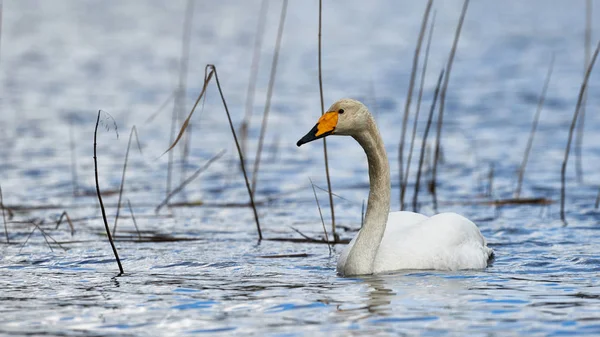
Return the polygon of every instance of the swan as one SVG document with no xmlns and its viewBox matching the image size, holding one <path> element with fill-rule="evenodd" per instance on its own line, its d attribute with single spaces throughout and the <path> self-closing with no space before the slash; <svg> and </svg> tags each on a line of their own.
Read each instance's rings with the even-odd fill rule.
<svg viewBox="0 0 600 337">
<path fill-rule="evenodd" d="M 337 273 L 343 276 L 377 274 L 409 269 L 452 271 L 466 269 L 485 269 L 493 256 L 493 250 L 488 247 L 485 239 L 476 225 L 466 218 L 455 213 L 441 213 L 430 217 L 417 213 L 404 211 L 390 212 L 390 202 L 391 188 L 389 163 L 384 145 L 374 119 L 365 105 L 355 99 L 341 99 L 333 104 L 312 129 L 297 142 L 297 146 L 331 135 L 352 136 L 365 151 L 368 163 L 370 186 L 367 208 L 363 226 L 341 254 L 338 260 Z"/>
</svg>

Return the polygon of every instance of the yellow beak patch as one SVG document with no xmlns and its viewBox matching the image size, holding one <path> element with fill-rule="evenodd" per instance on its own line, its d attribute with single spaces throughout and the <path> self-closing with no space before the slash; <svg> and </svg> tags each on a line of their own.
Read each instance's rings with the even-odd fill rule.
<svg viewBox="0 0 600 337">
<path fill-rule="evenodd" d="M 326 113 L 320 117 L 317 123 L 317 133 L 314 135 L 317 137 L 327 132 L 330 132 L 334 130 L 337 124 L 338 120 L 338 113 L 336 112 L 328 112 Z"/>
</svg>

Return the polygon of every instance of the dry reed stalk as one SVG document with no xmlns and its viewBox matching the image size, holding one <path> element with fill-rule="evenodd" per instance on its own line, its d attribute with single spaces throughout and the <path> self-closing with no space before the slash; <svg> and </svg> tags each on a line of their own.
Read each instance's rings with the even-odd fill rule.
<svg viewBox="0 0 600 337">
<path fill-rule="evenodd" d="M 305 258 L 310 256 L 309 254 L 305 253 L 299 253 L 297 254 L 292 254 L 276 255 L 272 255 L 258 256 L 256 257 L 268 259 L 285 258 Z"/>
<path fill-rule="evenodd" d="M 262 0 L 259 12 L 255 38 L 254 45 L 254 49 L 251 64 L 250 74 L 246 96 L 245 111 L 244 119 L 240 128 L 241 147 L 244 155 L 247 155 L 247 141 L 253 110 L 257 79 L 261 55 L 261 51 L 264 34 L 269 1 L 267 0 Z"/>
<path fill-rule="evenodd" d="M 173 162 L 173 154 L 171 151 L 167 151 L 169 152 L 168 157 L 167 171 L 166 184 L 166 189 L 165 194 L 167 195 L 170 193 L 171 189 L 172 180 Z M 171 121 L 171 129 L 169 139 L 170 143 L 173 143 L 173 139 L 176 129 L 176 124 L 177 120 L 176 118 L 175 109 L 173 109 Z M 174 103 L 177 100 L 175 99 L 174 99 Z"/>
<path fill-rule="evenodd" d="M 43 232 L 40 226 L 35 223 L 34 221 L 29 221 L 31 222 L 26 222 L 31 224 L 35 225 L 34 226 L 33 230 L 32 230 L 19 250 L 19 255 L 35 231 L 36 229 L 40 231 L 42 234 L 42 236 L 51 252 L 53 252 L 53 248 L 51 246 L 50 242 L 47 240 L 46 233 Z"/>
<path fill-rule="evenodd" d="M 420 182 L 421 174 L 427 146 L 426 147 L 428 133 L 432 123 L 433 117 L 434 112 L 440 90 L 441 81 L 444 76 L 444 69 L 442 69 L 439 76 L 434 94 L 432 103 L 423 136 L 420 154 L 419 162 L 415 184 L 415 191 L 413 197 L 413 211 L 416 212 L 418 211 L 417 207 Z"/>
<path fill-rule="evenodd" d="M 323 87 L 322 74 L 322 0 L 319 0 L 318 32 L 318 71 L 319 89 L 320 95 L 321 115 L 325 114 L 324 105 Z M 325 170 L 329 193 L 329 200 L 330 204 L 332 233 L 334 242 L 337 242 L 339 238 L 336 232 L 335 219 L 335 215 L 333 199 L 333 195 L 330 175 L 329 170 L 328 158 L 327 143 L 325 136 L 323 139 L 323 148 L 324 154 Z"/>
<path fill-rule="evenodd" d="M 302 233 L 298 230 L 292 227 L 289 227 L 304 237 L 300 238 L 286 238 L 288 237 L 283 238 L 279 237 L 271 238 L 265 238 L 266 241 L 286 242 L 295 243 L 306 243 L 331 244 L 347 244 L 351 241 L 348 239 L 340 239 L 336 242 L 326 242 L 325 240 L 321 240 L 314 238 L 312 238 Z"/>
<path fill-rule="evenodd" d="M 587 69 L 580 89 L 577 103 L 569 130 L 568 139 L 564 157 L 561 169 L 561 202 L 560 215 L 565 227 L 567 224 L 565 214 L 565 204 L 566 192 L 565 188 L 566 170 L 572 141 L 573 133 L 575 128 L 585 92 L 587 88 L 587 84 L 592 70 L 599 52 L 600 50 L 600 41 L 599 41 Z"/>
<path fill-rule="evenodd" d="M 48 246 L 51 250 L 52 252 L 52 248 L 50 242 L 46 239 L 49 238 L 60 248 L 65 251 L 67 250 L 67 249 L 63 247 L 61 243 L 60 243 L 56 240 L 41 227 L 43 225 L 44 221 L 42 220 L 39 225 L 38 223 L 37 225 L 34 221 L 28 221 L 28 223 L 33 224 L 42 234 Z"/>
<path fill-rule="evenodd" d="M 440 105 L 438 115 L 438 119 L 436 140 L 433 165 L 432 170 L 432 178 L 433 204 L 434 210 L 437 214 L 437 173 L 438 161 L 440 157 L 441 137 L 445 104 L 446 94 L 447 89 L 450 77 L 455 54 L 459 40 L 469 3 L 469 0 L 465 0 L 463 6 L 456 30 L 455 35 L 446 68 L 446 73 L 440 95 Z"/>
<path fill-rule="evenodd" d="M 285 22 L 287 12 L 288 0 L 284 0 L 282 6 L 278 30 L 272 63 L 269 81 L 268 85 L 266 101 L 262 121 L 259 138 L 254 164 L 252 176 L 251 192 L 255 196 L 257 179 L 262 153 L 270 109 L 278 62 L 279 55 Z"/>
<path fill-rule="evenodd" d="M 0 52 L 1 50 L 2 31 L 3 15 L 3 0 L 0 0 Z M 0 54 L 1 56 L 1 52 Z"/>
<path fill-rule="evenodd" d="M 73 237 L 75 230 L 73 223 L 66 210 L 60 215 L 59 219 L 56 222 L 56 226 L 55 230 L 57 230 L 62 222 L 64 217 L 67 221 L 71 230 L 71 234 Z"/>
<path fill-rule="evenodd" d="M 515 193 L 515 198 L 519 198 L 520 196 L 523 178 L 524 174 L 535 135 L 537 127 L 541 113 L 545 100 L 546 94 L 552 74 L 553 70 L 554 62 L 554 55 L 552 55 L 551 60 L 546 77 L 542 90 L 538 103 L 537 108 L 533 121 L 532 126 L 521 165 L 519 169 L 517 187 Z"/>
<path fill-rule="evenodd" d="M 316 193 L 315 186 L 310 178 L 309 178 L 312 188 L 315 199 L 318 209 L 323 228 L 325 239 L 328 243 L 328 247 L 330 255 L 332 253 L 331 246 L 329 243 L 328 233 L 327 232 L 323 217 L 322 212 L 318 198 Z"/>
<path fill-rule="evenodd" d="M 176 130 L 176 125 L 180 118 L 183 110 L 183 102 L 185 98 L 185 84 L 187 80 L 187 70 L 189 55 L 189 44 L 193 9 L 193 0 L 188 0 L 185 13 L 184 12 L 183 30 L 179 69 L 179 83 L 174 95 L 171 124 L 170 141 L 171 144 Z M 174 154 L 169 151 L 168 160 L 166 190 L 166 195 L 170 194 L 172 181 Z M 182 165 L 183 168 L 186 165 Z"/>
<path fill-rule="evenodd" d="M 138 146 L 138 150 L 142 153 L 142 151 L 136 126 L 134 125 L 131 130 L 130 133 L 124 161 L 122 173 L 122 177 L 120 185 L 116 213 L 113 228 L 112 235 L 116 235 L 117 224 L 118 222 L 120 211 L 122 196 L 124 187 L 127 168 L 129 152 L 133 135 L 135 134 L 136 142 Z"/>
<path fill-rule="evenodd" d="M 177 136 L 172 144 L 164 153 L 168 152 L 174 148 L 182 137 L 199 102 L 205 94 L 208 84 L 214 75 L 219 93 L 227 116 L 231 132 L 235 143 L 239 158 L 242 171 L 250 200 L 250 204 L 252 208 L 256 224 L 259 237 L 259 241 L 263 239 L 259 219 L 250 185 L 245 167 L 245 163 L 243 155 L 227 105 L 219 81 L 216 67 L 212 64 L 208 64 L 205 69 L 206 76 L 205 77 L 204 84 L 202 89 L 187 118 L 185 120 Z"/>
<path fill-rule="evenodd" d="M 97 195 L 101 210 L 106 232 L 114 255 L 116 259 L 120 271 L 119 275 L 122 275 L 124 273 L 122 265 L 116 248 L 113 241 L 109 226 L 107 221 L 106 212 L 103 203 L 100 189 L 99 184 L 98 172 L 97 157 L 97 135 L 98 125 L 100 120 L 100 116 L 103 111 L 99 109 L 96 124 L 94 134 L 94 156 L 95 182 Z"/>
<path fill-rule="evenodd" d="M 188 0 L 186 6 L 183 34 L 181 47 L 179 77 L 178 93 L 176 97 L 176 106 L 178 118 L 178 121 L 182 120 L 185 113 L 185 99 L 187 88 L 188 71 L 190 50 L 191 32 L 194 10 L 195 0 Z M 184 145 L 181 152 L 180 180 L 183 182 L 186 171 L 192 132 L 192 126 L 190 125 L 184 141 Z"/>
<path fill-rule="evenodd" d="M 494 164 L 492 163 L 490 163 L 488 174 L 488 185 L 487 196 L 490 198 L 492 198 L 493 192 L 493 184 L 495 172 Z"/>
<path fill-rule="evenodd" d="M 19 250 L 19 254 L 20 254 L 22 250 L 25 246 L 37 228 L 37 227 L 34 226 L 33 230 L 32 230 L 26 238 L 26 239 L 22 245 L 21 246 Z"/>
<path fill-rule="evenodd" d="M 172 91 L 162 104 L 160 105 L 158 109 L 149 116 L 144 123 L 145 124 L 147 124 L 153 121 L 156 116 L 161 112 L 162 112 L 167 105 L 171 99 L 173 99 L 177 92 L 177 88 L 176 90 Z"/>
<path fill-rule="evenodd" d="M 363 199 L 361 211 L 361 230 L 364 224 L 365 208 L 365 200 Z"/>
<path fill-rule="evenodd" d="M 3 197 L 1 185 L 0 186 L 0 206 L 2 209 L 2 214 L 4 226 L 6 242 L 7 244 L 10 243 L 7 227 L 7 223 L 6 219 L 5 208 L 3 201 Z"/>
<path fill-rule="evenodd" d="M 130 212 L 134 226 L 138 235 L 138 237 L 141 241 L 142 237 L 141 234 L 139 230 L 135 216 L 129 199 L 127 199 L 128 208 Z"/>
<path fill-rule="evenodd" d="M 343 197 L 335 193 L 332 193 L 333 196 L 345 201 L 350 202 L 352 202 L 346 198 Z M 318 189 L 319 189 L 324 192 L 328 193 L 330 192 L 326 189 L 319 186 L 315 184 L 314 186 Z"/>
<path fill-rule="evenodd" d="M 407 188 L 410 171 L 410 169 L 416 136 L 418 121 L 422 99 L 423 92 L 426 73 L 431 42 L 434 29 L 435 22 L 436 16 L 436 11 L 434 11 L 430 26 L 424 59 L 424 62 L 421 74 L 420 84 L 418 98 L 417 103 L 417 107 L 414 119 L 411 140 L 407 162 L 405 175 L 404 173 L 405 180 L 403 184 L 400 185 L 402 190 L 401 195 L 402 204 L 403 202 L 406 188 Z"/>
<path fill-rule="evenodd" d="M 170 146 L 163 154 L 171 151 L 179 141 L 183 135 L 189 124 L 192 116 L 198 104 L 204 95 L 206 91 L 208 84 L 214 75 L 214 71 L 210 71 L 205 77 L 203 87 L 189 114 L 187 118 L 185 119 L 183 124 L 176 138 L 172 141 Z M 206 69 L 208 69 L 210 65 L 207 65 Z"/>
<path fill-rule="evenodd" d="M 187 169 L 192 137 L 194 128 L 194 124 L 190 124 L 188 127 L 184 141 L 183 145 L 182 154 L 181 153 L 182 158 L 180 170 L 180 176 L 181 182 L 183 182 Z"/>
<path fill-rule="evenodd" d="M 208 65 L 212 70 L 214 72 L 217 85 L 222 101 L 225 110 L 227 115 L 231 131 L 235 142 L 239 157 L 242 170 L 245 180 L 246 185 L 249 195 L 251 204 L 253 211 L 259 237 L 259 241 L 263 239 L 258 215 L 254 201 L 254 197 L 248 180 L 247 175 L 245 168 L 243 154 L 241 150 L 235 130 L 231 118 L 220 84 L 220 83 L 215 65 Z"/>
<path fill-rule="evenodd" d="M 402 121 L 402 129 L 400 138 L 398 158 L 399 162 L 399 172 L 400 194 L 400 210 L 404 209 L 405 184 L 407 183 L 408 177 L 404 178 L 404 166 L 403 162 L 404 158 L 404 145 L 410 108 L 419 60 L 421 47 L 427 26 L 428 19 L 432 6 L 433 0 L 428 0 L 422 20 L 416 47 L 414 53 L 411 73 L 405 105 L 403 118 Z"/>
<path fill-rule="evenodd" d="M 184 187 L 194 180 L 203 172 L 210 167 L 210 165 L 221 157 L 222 157 L 226 150 L 222 150 L 214 156 L 207 161 L 204 165 L 194 172 L 191 176 L 186 179 L 177 187 L 172 190 L 167 196 L 155 209 L 155 213 L 158 213 L 163 206 L 167 205 L 169 201 L 173 196 L 182 191 Z"/>
<path fill-rule="evenodd" d="M 587 96 L 587 90 L 584 94 L 578 125 L 575 145 L 576 163 L 576 175 L 578 183 L 583 183 L 582 149 L 585 123 Z M 586 12 L 584 40 L 584 75 L 590 61 L 591 44 L 592 24 L 591 13 L 592 15 L 592 5 L 591 0 L 586 0 Z"/>
<path fill-rule="evenodd" d="M 77 170 L 76 151 L 76 147 L 73 134 L 73 122 L 70 118 L 69 125 L 69 142 L 71 161 L 71 173 L 72 179 L 73 197 L 77 197 L 79 194 L 78 177 Z"/>
<path fill-rule="evenodd" d="M 329 248 L 330 244 L 328 241 L 321 240 L 314 238 L 311 237 L 303 233 L 299 230 L 293 227 L 290 227 L 291 229 L 300 235 L 309 242 L 314 242 L 327 243 L 327 244 Z"/>
<path fill-rule="evenodd" d="M 53 252 L 53 249 L 48 239 L 49 238 L 60 248 L 66 251 L 66 248 L 63 247 L 61 243 L 54 239 L 52 236 L 45 232 L 41 226 L 45 223 L 42 219 L 38 225 L 35 221 L 40 219 L 32 219 L 34 220 L 20 221 L 14 221 L 10 223 L 23 224 L 30 224 L 34 226 L 33 230 L 29 234 L 25 241 L 21 246 L 19 253 L 20 254 L 22 250 L 32 236 L 36 229 L 40 231 L 49 249 Z"/>
<path fill-rule="evenodd" d="M 598 209 L 600 205 L 600 188 L 599 188 L 597 196 L 595 202 L 595 209 Z"/>
</svg>

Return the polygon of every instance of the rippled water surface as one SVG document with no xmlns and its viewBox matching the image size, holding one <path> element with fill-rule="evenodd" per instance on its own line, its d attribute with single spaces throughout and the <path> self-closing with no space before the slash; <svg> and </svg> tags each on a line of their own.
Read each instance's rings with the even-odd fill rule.
<svg viewBox="0 0 600 337">
<path fill-rule="evenodd" d="M 487 270 L 454 272 L 412 271 L 359 278 L 338 278 L 334 267 L 343 245 L 334 246 L 331 254 L 325 244 L 264 240 L 258 244 L 254 221 L 229 128 L 217 91 L 212 85 L 193 119 L 188 161 L 181 161 L 182 145 L 174 149 L 173 187 L 223 149 L 226 153 L 156 214 L 155 207 L 164 199 L 169 155 L 161 155 L 169 145 L 173 91 L 178 85 L 185 1 L 60 1 L 8 0 L 3 2 L 0 65 L 0 183 L 7 208 L 9 244 L 0 237 L 0 333 L 7 335 L 107 336 L 112 335 L 326 335 L 330 336 L 399 334 L 492 336 L 523 335 L 600 335 L 600 215 L 593 205 L 600 182 L 598 96 L 600 78 L 595 71 L 591 76 L 582 153 L 583 183 L 576 182 L 574 156 L 569 163 L 566 228 L 559 219 L 560 169 L 569 125 L 583 74 L 585 1 L 533 1 L 473 2 L 469 7 L 452 73 L 447 99 L 438 190 L 441 211 L 456 211 L 474 220 L 496 252 L 496 259 Z M 320 113 L 317 74 L 317 1 L 292 0 L 289 4 L 261 167 L 257 179 L 258 210 L 265 238 L 302 238 L 294 229 L 321 239 L 323 230 L 308 178 L 326 188 L 322 147 L 317 143 L 297 148 L 294 143 L 313 126 Z M 393 189 L 392 209 L 398 209 L 398 139 L 413 53 L 424 5 L 417 1 L 387 1 L 368 3 L 361 1 L 323 1 L 323 74 L 326 105 L 345 95 L 363 100 L 375 114 L 390 157 Z M 215 63 L 235 125 L 243 119 L 260 1 L 195 1 L 184 111 L 190 109 L 202 86 L 205 63 Z M 361 148 L 349 138 L 329 138 L 329 154 L 338 234 L 348 240 L 360 226 L 362 204 L 368 193 L 367 163 Z M 100 108 L 115 118 L 117 131 L 105 114 L 98 139 L 99 174 L 110 225 L 114 223 L 122 167 L 130 128 L 137 125 L 142 151 L 131 149 L 116 240 L 126 273 L 120 277 L 104 231 L 95 194 L 92 152 L 94 121 Z M 462 4 L 461 0 L 436 2 L 436 23 L 423 104 L 429 107 L 435 80 L 448 55 Z M 248 144 L 249 167 L 254 160 L 282 2 L 270 1 Z M 535 108 L 552 54 L 556 57 L 554 72 L 525 177 L 522 197 L 552 199 L 552 204 L 490 206 L 489 201 L 511 198 Z M 420 212 L 434 214 L 427 189 L 420 191 Z M 74 234 L 64 222 L 56 229 L 56 221 L 65 209 L 74 223 Z M 327 224 L 330 218 L 327 193 L 317 190 Z M 130 201 L 141 234 L 136 233 L 126 201 Z M 423 134 L 424 121 L 419 123 L 418 138 Z M 414 175 L 407 196 L 412 200 Z M 488 174 L 494 172 L 491 191 Z M 592 42 L 599 36 L 594 26 Z M 165 108 L 149 119 L 166 102 Z"/>
</svg>

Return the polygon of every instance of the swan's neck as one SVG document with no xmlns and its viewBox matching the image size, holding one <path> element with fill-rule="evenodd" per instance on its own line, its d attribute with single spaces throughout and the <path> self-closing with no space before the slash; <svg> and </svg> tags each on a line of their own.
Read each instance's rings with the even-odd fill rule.
<svg viewBox="0 0 600 337">
<path fill-rule="evenodd" d="M 385 148 L 375 122 L 371 116 L 367 128 L 359 134 L 353 136 L 362 147 L 367 155 L 370 183 L 370 188 L 366 213 L 364 223 L 351 250 L 348 255 L 343 272 L 344 275 L 357 275 L 372 274 L 374 261 L 384 234 L 390 208 L 390 200 L 391 190 L 389 164 Z"/>
</svg>

